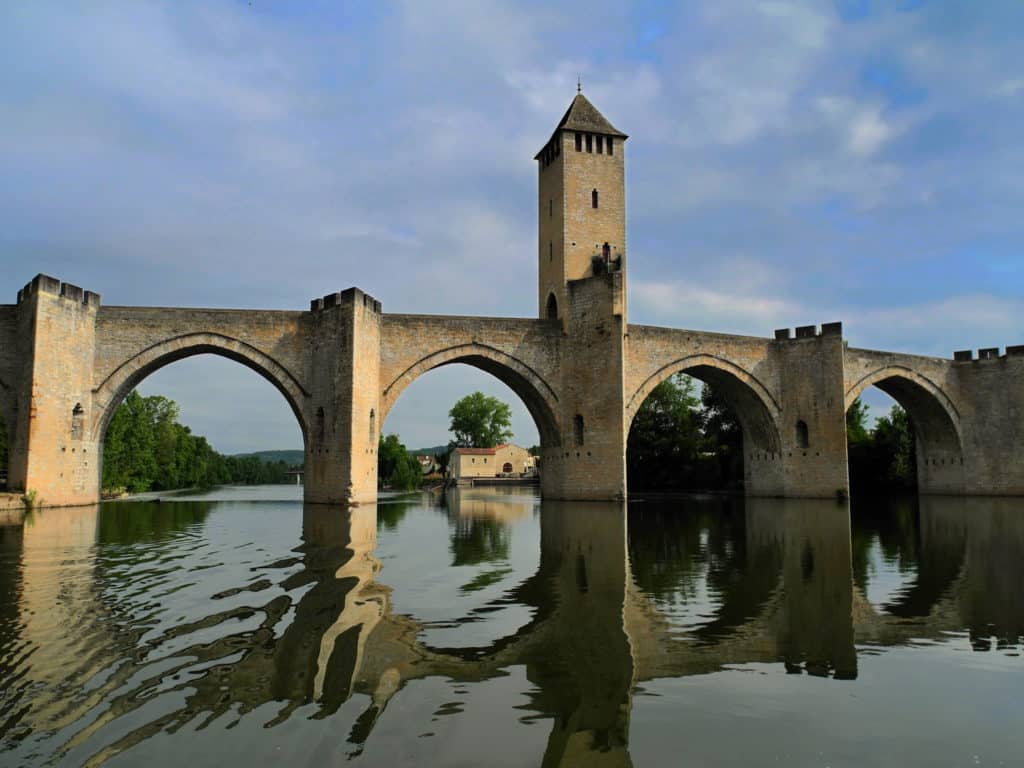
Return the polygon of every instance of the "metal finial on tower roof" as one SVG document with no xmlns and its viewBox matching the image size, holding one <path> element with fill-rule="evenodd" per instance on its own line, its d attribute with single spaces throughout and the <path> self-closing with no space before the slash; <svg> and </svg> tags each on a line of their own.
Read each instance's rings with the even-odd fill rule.
<svg viewBox="0 0 1024 768">
<path fill-rule="evenodd" d="M 577 83 L 577 93 L 580 94 L 581 92 L 581 80 L 579 75 L 578 74 Z"/>
</svg>

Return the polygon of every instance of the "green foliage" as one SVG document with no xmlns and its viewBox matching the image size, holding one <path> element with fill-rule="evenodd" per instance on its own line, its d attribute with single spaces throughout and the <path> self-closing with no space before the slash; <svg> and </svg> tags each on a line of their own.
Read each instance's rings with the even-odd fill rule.
<svg viewBox="0 0 1024 768">
<path fill-rule="evenodd" d="M 290 467 L 295 466 L 302 466 L 305 459 L 305 452 L 301 449 L 287 449 L 283 450 L 269 450 L 240 454 L 236 454 L 234 458 L 247 458 L 254 457 L 265 463 L 275 464 L 281 462 Z"/>
<path fill-rule="evenodd" d="M 267 463 L 255 456 L 243 457 L 227 457 L 216 452 L 204 437 L 193 435 L 190 429 L 177 421 L 179 410 L 176 402 L 161 396 L 144 397 L 132 390 L 115 412 L 108 427 L 104 444 L 102 488 L 106 490 L 123 489 L 133 493 L 234 483 L 286 483 L 287 465 L 283 462 Z"/>
<path fill-rule="evenodd" d="M 696 410 L 700 401 L 694 393 L 694 382 L 689 377 L 678 375 L 658 384 L 638 410 L 629 434 L 627 450 L 629 482 L 631 486 L 647 489 L 654 488 L 678 487 L 685 476 L 691 474 L 698 459 L 701 440 L 699 418 Z"/>
<path fill-rule="evenodd" d="M 627 462 L 628 482 L 632 488 L 640 490 L 669 489 L 718 489 L 736 487 L 742 484 L 742 430 L 725 401 L 710 385 L 705 384 L 698 399 L 693 379 L 683 374 L 679 374 L 658 385 L 641 406 L 631 428 L 627 445 Z"/>
<path fill-rule="evenodd" d="M 511 410 L 507 404 L 491 396 L 487 396 L 480 392 L 474 392 L 456 402 L 449 412 L 450 422 L 449 430 L 454 434 L 453 444 L 460 447 L 491 448 L 506 442 L 512 437 L 511 424 Z"/>
<path fill-rule="evenodd" d="M 872 438 L 867 427 L 868 411 L 867 407 L 858 397 L 846 412 L 846 421 L 847 437 L 849 445 L 860 445 L 868 443 Z"/>
<path fill-rule="evenodd" d="M 419 463 L 400 441 L 398 435 L 392 434 L 380 438 L 378 450 L 378 483 L 381 488 L 390 488 L 394 490 L 413 490 L 420 487 L 422 480 L 422 473 Z"/>
<path fill-rule="evenodd" d="M 893 405 L 889 415 L 878 419 L 873 429 L 858 439 L 856 433 L 849 431 L 850 417 L 848 412 L 848 447 L 850 462 L 850 485 L 856 491 L 914 491 L 917 485 L 914 428 L 906 411 L 898 405 Z M 862 418 L 866 422 L 866 413 Z"/>
</svg>

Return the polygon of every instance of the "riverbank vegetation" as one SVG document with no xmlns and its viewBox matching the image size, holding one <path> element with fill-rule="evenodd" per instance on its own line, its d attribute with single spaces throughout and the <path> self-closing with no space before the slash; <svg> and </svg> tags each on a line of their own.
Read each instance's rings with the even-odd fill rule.
<svg viewBox="0 0 1024 768">
<path fill-rule="evenodd" d="M 629 487 L 635 491 L 691 490 L 741 491 L 743 487 L 743 437 L 740 425 L 732 411 L 711 385 L 704 383 L 698 395 L 695 381 L 689 376 L 678 374 L 657 386 L 638 410 L 629 434 L 627 446 L 627 470 Z M 913 492 L 916 488 L 916 463 L 913 426 L 906 412 L 897 404 L 869 429 L 867 407 L 858 399 L 847 412 L 851 491 L 857 492 Z"/>
<path fill-rule="evenodd" d="M 107 430 L 103 451 L 102 487 L 106 495 L 120 491 L 136 493 L 149 491 L 231 484 L 285 483 L 288 466 L 283 462 L 266 462 L 255 456 L 239 457 L 221 455 L 209 443 L 205 437 L 193 434 L 189 428 L 178 422 L 179 408 L 174 401 L 160 395 L 145 397 L 133 390 L 116 411 Z"/>
</svg>

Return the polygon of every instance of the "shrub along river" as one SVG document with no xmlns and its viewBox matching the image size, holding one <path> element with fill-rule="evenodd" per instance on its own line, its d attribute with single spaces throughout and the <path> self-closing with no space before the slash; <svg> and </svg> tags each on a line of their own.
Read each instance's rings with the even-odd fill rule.
<svg viewBox="0 0 1024 768">
<path fill-rule="evenodd" d="M 833 502 L 704 498 L 619 504 L 542 502 L 532 492 L 484 489 L 388 498 L 353 511 L 303 505 L 294 486 L 263 486 L 69 509 L 44 509 L 0 528 L 0 765 L 330 765 L 348 760 L 365 765 L 609 766 L 716 765 L 853 766 L 1019 765 L 1024 752 L 1022 635 L 1024 631 L 1024 499 L 873 500 L 850 508 Z"/>
</svg>

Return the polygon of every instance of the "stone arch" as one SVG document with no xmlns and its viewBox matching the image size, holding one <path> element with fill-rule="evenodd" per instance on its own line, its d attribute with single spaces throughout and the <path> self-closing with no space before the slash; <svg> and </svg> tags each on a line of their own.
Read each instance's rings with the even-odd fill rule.
<svg viewBox="0 0 1024 768">
<path fill-rule="evenodd" d="M 685 373 L 712 384 L 722 395 L 736 414 L 751 449 L 756 452 L 774 454 L 782 452 L 778 424 L 780 409 L 778 403 L 768 390 L 757 378 L 741 367 L 723 358 L 705 354 L 697 354 L 682 358 L 664 366 L 647 378 L 626 402 L 626 419 L 627 433 L 640 407 L 657 385 L 678 373 Z"/>
<path fill-rule="evenodd" d="M 285 367 L 263 352 L 237 339 L 216 333 L 192 333 L 165 339 L 143 350 L 117 366 L 93 392 L 93 413 L 91 438 L 101 444 L 108 424 L 116 407 L 132 389 L 152 373 L 178 360 L 201 354 L 213 354 L 228 358 L 253 370 L 274 385 L 289 404 L 299 424 L 304 443 L 308 442 L 308 431 L 303 408 L 309 393 Z"/>
<path fill-rule="evenodd" d="M 384 386 L 381 401 L 381 417 L 379 423 L 383 424 L 396 400 L 410 384 L 425 373 L 435 368 L 456 363 L 468 364 L 493 375 L 512 389 L 523 401 L 535 422 L 543 445 L 557 446 L 561 443 L 555 414 L 558 398 L 551 386 L 530 366 L 514 357 L 491 346 L 476 342 L 445 348 L 429 353 L 412 364 Z"/>
<path fill-rule="evenodd" d="M 925 376 L 907 367 L 898 365 L 886 365 L 868 373 L 847 389 L 843 403 L 847 410 L 868 386 L 875 386 L 896 400 L 907 412 L 914 426 L 917 440 L 918 488 L 923 492 L 960 492 L 963 484 L 963 459 L 959 412 L 952 400 L 942 388 Z"/>
<path fill-rule="evenodd" d="M 958 455 L 961 449 L 960 414 L 950 397 L 936 384 L 925 376 L 904 366 L 886 365 L 864 376 L 849 388 L 845 394 L 844 405 L 847 410 L 868 386 L 876 386 L 895 400 L 907 411 L 919 432 L 919 437 L 933 446 L 955 451 Z"/>
</svg>

